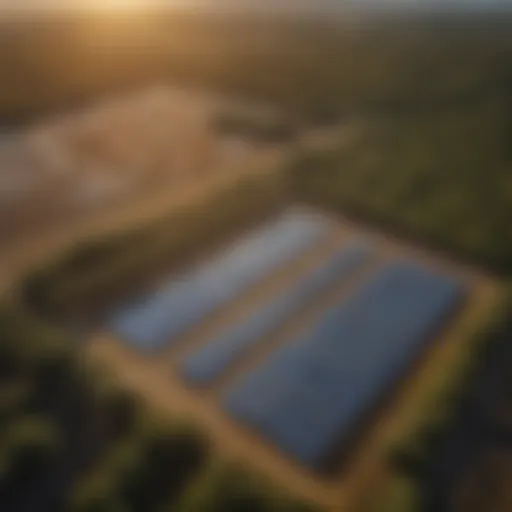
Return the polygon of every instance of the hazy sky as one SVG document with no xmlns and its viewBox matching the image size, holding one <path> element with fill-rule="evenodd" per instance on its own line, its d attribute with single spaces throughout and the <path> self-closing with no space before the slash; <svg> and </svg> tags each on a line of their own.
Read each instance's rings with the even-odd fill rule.
<svg viewBox="0 0 512 512">
<path fill-rule="evenodd" d="M 492 6 L 512 6 L 512 0 L 0 0 L 0 9 L 29 10 L 52 7 L 78 8 L 103 7 L 116 8 L 148 6 L 163 6 L 196 7 L 200 5 L 212 7 L 217 7 L 224 5 L 240 7 L 245 5 L 262 7 L 270 9 L 274 6 L 289 8 L 296 8 L 312 10 L 341 10 L 346 6 L 373 5 L 381 7 L 394 6 L 421 7 L 451 5 L 456 5 L 462 7 L 473 7 L 488 8 Z"/>
</svg>

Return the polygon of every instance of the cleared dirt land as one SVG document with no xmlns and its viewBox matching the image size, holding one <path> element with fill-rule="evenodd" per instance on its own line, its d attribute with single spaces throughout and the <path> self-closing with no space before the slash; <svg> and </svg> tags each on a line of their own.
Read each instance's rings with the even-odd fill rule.
<svg viewBox="0 0 512 512">
<path fill-rule="evenodd" d="M 290 146 L 269 143 L 265 144 L 217 133 L 210 124 L 216 109 L 227 107 L 220 99 L 193 92 L 187 93 L 167 87 L 157 87 L 128 97 L 108 101 L 89 110 L 68 114 L 22 132 L 0 152 L 0 241 L 2 248 L 0 259 L 0 291 L 5 290 L 25 270 L 83 238 L 122 229 L 159 217 L 173 208 L 204 200 L 205 195 L 215 193 L 242 177 L 274 169 L 290 156 Z"/>
<path fill-rule="evenodd" d="M 474 269 L 458 265 L 441 257 L 404 244 L 397 240 L 342 219 L 327 241 L 304 255 L 300 260 L 266 279 L 234 304 L 227 307 L 185 336 L 171 348 L 151 357 L 132 349 L 109 333 L 96 333 L 86 348 L 91 357 L 112 367 L 121 381 L 151 403 L 165 411 L 195 419 L 210 433 L 220 453 L 244 460 L 248 465 L 265 474 L 292 492 L 325 506 L 330 510 L 351 510 L 365 499 L 365 490 L 369 484 L 377 485 L 388 476 L 386 456 L 391 443 L 414 422 L 426 399 L 452 364 L 464 354 L 465 333 L 490 309 L 498 295 L 498 289 L 492 280 Z M 284 344 L 313 321 L 321 311 L 349 296 L 360 283 L 367 279 L 389 260 L 402 256 L 409 257 L 459 276 L 468 282 L 471 290 L 464 308 L 456 314 L 438 338 L 433 340 L 418 362 L 400 382 L 393 393 L 378 409 L 361 431 L 347 460 L 340 461 L 338 469 L 327 477 L 309 471 L 285 456 L 255 433 L 234 422 L 219 406 L 219 397 L 240 377 L 262 362 L 279 346 Z M 340 246 L 353 237 L 362 235 L 368 237 L 379 247 L 376 256 L 341 286 L 334 285 L 319 297 L 315 304 L 306 307 L 291 321 L 251 350 L 211 388 L 199 391 L 187 387 L 178 375 L 177 364 L 183 357 L 205 343 L 225 326 L 246 315 L 306 270 L 324 259 L 333 247 Z"/>
</svg>

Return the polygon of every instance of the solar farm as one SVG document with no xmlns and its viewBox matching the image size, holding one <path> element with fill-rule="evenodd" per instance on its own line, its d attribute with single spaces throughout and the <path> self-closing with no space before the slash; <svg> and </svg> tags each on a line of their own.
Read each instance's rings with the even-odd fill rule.
<svg viewBox="0 0 512 512">
<path fill-rule="evenodd" d="M 296 206 L 244 234 L 227 247 L 163 282 L 149 293 L 129 300 L 107 316 L 106 329 L 111 339 L 147 370 L 147 380 L 166 371 L 183 393 L 184 401 L 203 403 L 223 422 L 251 437 L 288 463 L 321 476 L 335 453 L 340 455 L 351 448 L 355 432 L 404 377 L 461 310 L 472 289 L 472 275 L 434 258 L 430 261 L 403 247 L 393 248 L 378 234 L 342 228 L 339 221 L 316 211 Z M 164 380 L 158 381 L 159 393 L 165 397 Z"/>
</svg>

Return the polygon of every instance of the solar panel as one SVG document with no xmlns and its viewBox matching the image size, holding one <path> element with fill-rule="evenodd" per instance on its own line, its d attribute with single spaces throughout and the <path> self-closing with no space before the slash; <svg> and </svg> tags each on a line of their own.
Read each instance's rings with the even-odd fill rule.
<svg viewBox="0 0 512 512">
<path fill-rule="evenodd" d="M 181 372 L 188 381 L 195 385 L 205 385 L 216 379 L 251 348 L 274 331 L 315 296 L 331 285 L 348 277 L 366 262 L 371 254 L 371 248 L 367 243 L 355 242 L 346 247 L 336 251 L 325 262 L 306 274 L 283 292 L 237 324 L 231 326 L 204 347 L 185 360 L 181 365 Z"/>
<path fill-rule="evenodd" d="M 240 239 L 231 247 L 219 253 L 211 260 L 195 267 L 185 274 L 175 277 L 165 284 L 156 292 L 114 314 L 108 323 L 111 330 L 130 344 L 140 349 L 155 350 L 172 341 L 219 308 L 235 298 L 245 290 L 285 264 L 301 256 L 303 252 L 326 237 L 333 224 L 323 216 L 291 209 L 261 228 Z"/>
<path fill-rule="evenodd" d="M 438 328 L 464 296 L 465 286 L 456 280 L 406 261 L 391 264 L 363 286 L 354 296 L 325 313 L 313 327 L 276 353 L 226 396 L 225 405 L 232 415 L 256 429 L 285 452 L 307 465 L 317 468 L 323 464 L 334 446 L 348 438 L 358 420 L 398 378 L 418 355 L 434 329 Z"/>
</svg>

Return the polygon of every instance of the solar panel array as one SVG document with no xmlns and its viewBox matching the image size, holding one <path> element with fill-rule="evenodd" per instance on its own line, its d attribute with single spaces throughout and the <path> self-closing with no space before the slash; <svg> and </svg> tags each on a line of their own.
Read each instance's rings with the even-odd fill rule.
<svg viewBox="0 0 512 512">
<path fill-rule="evenodd" d="M 355 242 L 347 247 L 336 251 L 324 262 L 313 270 L 308 272 L 289 288 L 244 319 L 226 330 L 204 347 L 185 360 L 181 366 L 181 371 L 184 377 L 194 385 L 205 385 L 210 383 L 221 375 L 248 350 L 281 326 L 288 319 L 316 296 L 328 287 L 348 277 L 366 262 L 371 254 L 370 246 L 361 242 Z"/>
<path fill-rule="evenodd" d="M 313 468 L 321 467 L 334 447 L 348 438 L 360 418 L 403 373 L 421 351 L 429 337 L 441 324 L 463 298 L 465 290 L 461 282 L 406 261 L 392 263 L 361 287 L 357 293 L 322 316 L 312 328 L 272 355 L 270 359 L 229 392 L 224 405 L 233 416 L 259 431 L 265 437 L 291 456 Z"/>
<path fill-rule="evenodd" d="M 458 280 L 411 261 L 395 260 L 359 286 L 355 293 L 319 316 L 312 326 L 272 353 L 268 359 L 230 389 L 222 399 L 223 406 L 234 417 L 252 428 L 293 458 L 315 469 L 321 469 L 334 449 L 346 443 L 360 420 L 403 374 L 420 353 L 429 339 L 465 296 L 466 287 Z M 144 297 L 113 314 L 109 322 L 109 328 L 135 348 L 152 351 L 172 343 L 194 326 L 247 291 L 254 285 L 302 256 L 317 244 L 327 239 L 333 225 L 326 217 L 297 209 L 290 209 L 273 221 L 241 238 L 227 250 L 217 253 L 214 257 L 165 283 L 155 292 Z M 180 362 L 180 372 L 187 382 L 197 387 L 209 385 L 222 376 L 252 349 L 287 323 L 329 288 L 342 283 L 369 262 L 376 251 L 374 245 L 365 241 L 357 240 L 332 253 L 318 266 L 303 273 L 299 279 L 243 318 L 218 334 L 205 345 Z"/>
<path fill-rule="evenodd" d="M 322 216 L 293 209 L 286 212 L 262 228 L 239 240 L 231 248 L 218 254 L 210 261 L 194 268 L 186 274 L 173 279 L 156 292 L 146 297 L 114 314 L 109 323 L 110 329 L 128 343 L 140 349 L 153 350 L 158 349 L 176 339 L 190 328 L 274 271 L 300 256 L 307 250 L 326 237 L 332 227 L 331 222 Z"/>
</svg>

